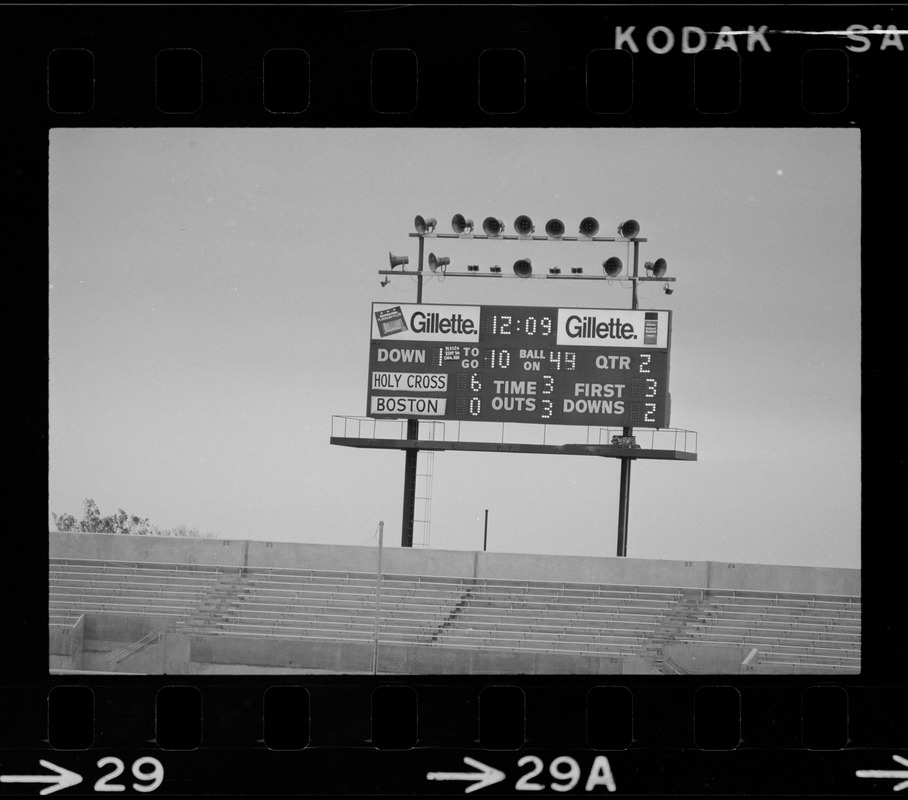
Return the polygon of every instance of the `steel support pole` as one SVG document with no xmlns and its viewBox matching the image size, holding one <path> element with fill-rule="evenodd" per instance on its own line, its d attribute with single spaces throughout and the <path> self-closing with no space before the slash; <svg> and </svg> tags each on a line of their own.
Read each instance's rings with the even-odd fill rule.
<svg viewBox="0 0 908 800">
<path fill-rule="evenodd" d="M 401 547 L 412 547 L 414 530 L 418 451 L 415 447 L 405 451 L 405 459 Z M 417 280 L 417 304 L 422 304 L 422 293 L 424 245 L 424 236 L 419 236 L 419 245 Z M 419 424 L 418 419 L 409 419 L 407 423 L 407 440 L 414 441 L 418 440 Z"/>
<path fill-rule="evenodd" d="M 380 628 L 381 599 L 382 566 L 383 544 L 383 531 L 384 523 L 380 520 L 379 525 L 378 562 L 376 576 L 376 599 L 374 629 L 373 668 L 373 675 L 377 675 L 378 667 Z"/>
<path fill-rule="evenodd" d="M 630 488 L 631 458 L 621 458 L 619 497 L 617 557 L 627 557 L 627 532 L 629 512 Z M 630 428 L 623 429 L 624 435 L 629 435 Z"/>
<path fill-rule="evenodd" d="M 417 476 L 417 465 L 418 451 L 414 448 L 405 451 L 402 534 L 401 547 L 412 547 L 415 521 L 415 503 Z M 407 440 L 414 440 L 418 439 L 418 420 L 407 420 Z"/>
<path fill-rule="evenodd" d="M 619 491 L 617 557 L 627 557 L 627 541 L 629 514 L 631 466 L 633 458 L 620 458 L 621 465 Z M 633 278 L 638 277 L 638 268 L 639 244 L 636 240 L 632 243 L 634 247 L 633 260 Z M 632 283 L 632 310 L 638 310 L 638 296 L 637 291 L 638 283 L 635 279 Z M 625 437 L 633 436 L 633 427 L 625 427 L 622 432 Z"/>
</svg>

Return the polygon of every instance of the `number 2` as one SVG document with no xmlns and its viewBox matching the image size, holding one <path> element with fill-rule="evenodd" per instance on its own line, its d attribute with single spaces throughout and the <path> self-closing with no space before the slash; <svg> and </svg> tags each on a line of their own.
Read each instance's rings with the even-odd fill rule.
<svg viewBox="0 0 908 800">
<path fill-rule="evenodd" d="M 120 776 L 124 770 L 124 764 L 120 759 L 112 757 L 106 757 L 99 760 L 96 765 L 100 768 L 109 765 L 114 765 L 113 771 L 104 776 L 95 783 L 94 790 L 100 792 L 125 791 L 126 787 L 122 784 L 111 784 L 110 781 Z"/>
<path fill-rule="evenodd" d="M 522 758 L 518 761 L 518 766 L 523 766 L 528 763 L 532 763 L 535 767 L 531 771 L 521 777 L 515 785 L 515 789 L 536 791 L 545 789 L 544 784 L 535 783 L 531 783 L 530 779 L 535 777 L 541 773 L 543 769 L 543 763 L 541 759 L 535 756 L 530 755 Z"/>
</svg>

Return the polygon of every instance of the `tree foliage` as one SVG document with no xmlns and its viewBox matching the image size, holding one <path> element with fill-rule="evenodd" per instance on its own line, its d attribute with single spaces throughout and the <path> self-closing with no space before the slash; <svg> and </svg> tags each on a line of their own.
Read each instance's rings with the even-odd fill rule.
<svg viewBox="0 0 908 800">
<path fill-rule="evenodd" d="M 103 517 L 94 499 L 86 498 L 83 502 L 83 517 L 79 521 L 70 513 L 51 513 L 58 532 L 88 532 L 139 535 L 171 536 L 197 538 L 213 538 L 213 533 L 202 533 L 196 528 L 190 528 L 182 524 L 173 528 L 163 529 L 151 524 L 149 519 L 127 514 L 125 510 L 119 509 L 113 514 Z"/>
</svg>

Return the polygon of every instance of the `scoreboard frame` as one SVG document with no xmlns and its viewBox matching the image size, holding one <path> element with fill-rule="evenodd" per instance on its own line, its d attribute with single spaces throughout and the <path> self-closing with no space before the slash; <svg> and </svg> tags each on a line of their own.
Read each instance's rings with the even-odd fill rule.
<svg viewBox="0 0 908 800">
<path fill-rule="evenodd" d="M 670 410 L 669 377 L 671 337 L 671 310 L 432 304 L 373 302 L 367 394 L 367 416 L 375 418 L 654 428 L 669 428 Z"/>
</svg>

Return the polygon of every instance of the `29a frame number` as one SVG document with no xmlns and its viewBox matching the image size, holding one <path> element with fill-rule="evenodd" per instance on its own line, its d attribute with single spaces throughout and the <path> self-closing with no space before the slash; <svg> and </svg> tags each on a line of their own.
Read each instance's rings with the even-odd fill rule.
<svg viewBox="0 0 908 800">
<path fill-rule="evenodd" d="M 551 761 L 548 771 L 553 779 L 549 787 L 556 792 L 568 792 L 575 788 L 583 776 L 579 763 L 571 756 L 560 756 Z M 543 791 L 546 786 L 533 780 L 543 772 L 544 766 L 543 760 L 533 754 L 521 758 L 517 763 L 520 768 L 531 764 L 531 769 L 520 777 L 514 786 L 517 791 Z M 603 784 L 611 793 L 617 790 L 607 757 L 597 756 L 588 774 L 584 789 L 590 791 Z"/>
</svg>

